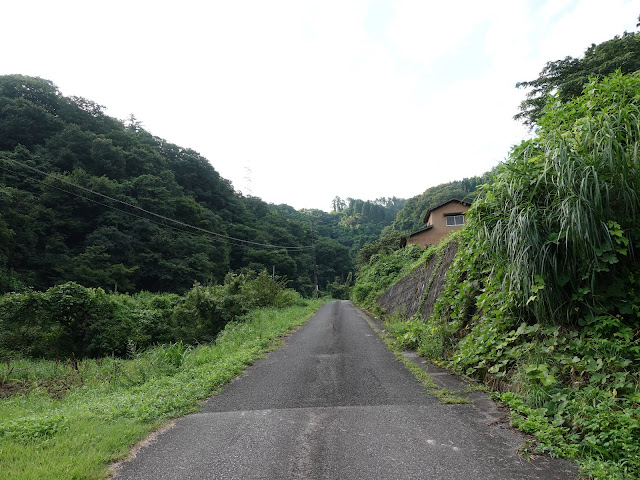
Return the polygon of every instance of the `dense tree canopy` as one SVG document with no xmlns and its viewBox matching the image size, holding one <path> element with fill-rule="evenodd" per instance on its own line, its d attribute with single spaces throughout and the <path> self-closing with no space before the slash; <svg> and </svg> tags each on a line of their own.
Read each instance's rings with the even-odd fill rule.
<svg viewBox="0 0 640 480">
<path fill-rule="evenodd" d="M 550 94 L 555 93 L 555 100 L 565 103 L 581 95 L 585 86 L 592 77 L 600 79 L 607 75 L 619 70 L 624 74 L 630 73 L 640 70 L 640 33 L 626 33 L 597 45 L 593 44 L 587 49 L 583 58 L 575 58 L 568 56 L 563 59 L 547 62 L 537 79 L 517 83 L 515 87 L 530 89 L 525 100 L 520 105 L 520 112 L 513 118 L 521 120 L 527 125 L 531 127 L 537 124 L 544 112 L 544 108 L 548 101 Z"/>
</svg>

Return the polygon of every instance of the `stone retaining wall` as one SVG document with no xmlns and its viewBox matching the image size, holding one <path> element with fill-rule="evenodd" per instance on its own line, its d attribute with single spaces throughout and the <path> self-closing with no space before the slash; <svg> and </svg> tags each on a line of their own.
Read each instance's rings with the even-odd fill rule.
<svg viewBox="0 0 640 480">
<path fill-rule="evenodd" d="M 428 319 L 432 312 L 435 303 L 441 294 L 445 284 L 447 271 L 456 255 L 458 248 L 457 242 L 452 241 L 440 252 L 429 261 L 419 266 L 406 276 L 397 282 L 379 297 L 377 304 L 389 314 L 397 314 L 408 318 L 418 313 L 419 308 L 423 319 Z"/>
</svg>

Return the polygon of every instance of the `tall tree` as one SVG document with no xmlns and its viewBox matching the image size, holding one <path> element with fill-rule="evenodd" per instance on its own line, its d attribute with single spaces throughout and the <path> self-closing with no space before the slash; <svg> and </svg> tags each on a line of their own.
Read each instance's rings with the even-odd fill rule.
<svg viewBox="0 0 640 480">
<path fill-rule="evenodd" d="M 518 120 L 522 120 L 525 125 L 532 127 L 537 124 L 544 112 L 544 108 L 551 94 L 556 93 L 556 99 L 561 102 L 566 103 L 582 94 L 584 87 L 592 77 L 601 79 L 619 69 L 623 74 L 631 73 L 640 70 L 640 33 L 625 33 L 597 45 L 593 44 L 586 50 L 584 57 L 579 59 L 568 56 L 563 59 L 547 62 L 537 79 L 517 83 L 515 87 L 530 89 L 519 107 L 520 112 L 513 117 Z"/>
<path fill-rule="evenodd" d="M 344 200 L 342 200 L 342 198 L 338 196 L 336 196 L 332 201 L 332 206 L 333 212 L 339 212 L 343 211 L 346 206 L 346 204 Z"/>
</svg>

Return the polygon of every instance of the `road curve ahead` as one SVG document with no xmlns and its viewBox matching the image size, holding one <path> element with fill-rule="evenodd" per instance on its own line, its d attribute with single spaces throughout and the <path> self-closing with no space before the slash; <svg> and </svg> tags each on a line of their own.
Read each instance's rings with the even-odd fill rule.
<svg viewBox="0 0 640 480">
<path fill-rule="evenodd" d="M 542 457 L 529 461 L 516 454 L 523 438 L 511 430 L 490 423 L 477 405 L 444 405 L 424 390 L 402 363 L 397 361 L 367 322 L 364 314 L 347 301 L 326 303 L 315 316 L 286 341 L 285 345 L 250 367 L 246 372 L 205 403 L 201 412 L 181 418 L 172 429 L 160 435 L 155 442 L 140 451 L 133 460 L 125 464 L 115 477 L 119 480 L 204 479 L 368 479 L 428 479 L 441 480 L 506 479 L 576 479 L 575 469 L 570 463 Z"/>
</svg>

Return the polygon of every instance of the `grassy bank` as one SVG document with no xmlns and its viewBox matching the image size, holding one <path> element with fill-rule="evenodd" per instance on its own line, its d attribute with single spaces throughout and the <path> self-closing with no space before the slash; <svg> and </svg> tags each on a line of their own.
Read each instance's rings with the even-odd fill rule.
<svg viewBox="0 0 640 480">
<path fill-rule="evenodd" d="M 523 454 L 544 453 L 574 461 L 580 465 L 582 477 L 606 480 L 640 478 L 640 445 L 637 438 L 640 431 L 637 358 L 638 340 L 619 338 L 588 329 L 562 331 L 557 327 L 521 327 L 502 332 L 495 328 L 486 328 L 489 333 L 472 331 L 459 343 L 454 343 L 460 331 L 448 332 L 449 326 L 430 321 L 426 323 L 418 318 L 406 320 L 391 316 L 386 323 L 386 331 L 394 337 L 396 349 L 408 348 L 417 350 L 420 355 L 455 372 L 466 374 L 481 380 L 494 389 L 491 397 L 509 407 L 511 425 L 536 437 L 536 441 L 523 447 Z M 498 367 L 501 363 L 513 365 L 506 375 Z M 460 368 L 463 359 L 467 368 Z"/>
<path fill-rule="evenodd" d="M 590 79 L 581 96 L 565 104 L 551 98 L 534 137 L 513 148 L 507 160 L 496 171 L 492 183 L 485 186 L 466 216 L 465 228 L 458 236 L 460 248 L 446 275 L 446 283 L 429 317 L 392 322 L 389 328 L 401 344 L 456 371 L 479 380 L 496 389 L 495 397 L 511 408 L 511 424 L 538 437 L 528 452 L 545 453 L 577 461 L 583 476 L 603 480 L 640 478 L 640 256 L 640 153 L 640 76 L 615 74 L 601 80 Z M 398 273 L 412 265 L 398 253 L 393 264 L 384 257 L 373 258 L 367 270 L 384 272 L 388 264 Z M 376 292 L 376 284 L 364 274 L 353 288 L 355 300 L 370 308 L 369 296 L 355 293 Z"/>
<path fill-rule="evenodd" d="M 0 379 L 5 378 L 5 385 L 13 384 L 11 397 L 0 399 L 0 470 L 4 479 L 97 479 L 107 477 L 109 463 L 124 457 L 136 442 L 168 420 L 196 410 L 198 402 L 210 395 L 265 353 L 282 343 L 280 338 L 293 328 L 302 324 L 323 304 L 321 299 L 285 309 L 259 309 L 248 314 L 239 321 L 229 323 L 212 344 L 192 347 L 179 343 L 158 347 L 142 352 L 129 351 L 130 359 L 106 358 L 63 363 L 52 361 L 20 361 L 4 365 Z"/>
</svg>

